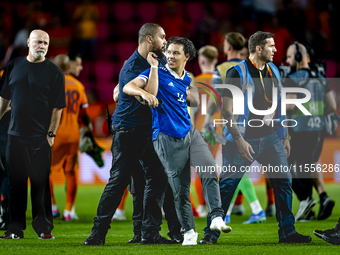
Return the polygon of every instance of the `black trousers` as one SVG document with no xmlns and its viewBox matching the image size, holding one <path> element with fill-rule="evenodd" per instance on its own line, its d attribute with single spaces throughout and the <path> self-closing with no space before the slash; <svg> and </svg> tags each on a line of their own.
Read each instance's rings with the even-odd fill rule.
<svg viewBox="0 0 340 255">
<path fill-rule="evenodd" d="M 145 173 L 142 167 L 143 162 L 139 162 L 142 164 L 140 166 L 133 170 L 133 172 L 129 189 L 133 197 L 133 215 L 132 215 L 134 230 L 134 236 L 141 236 L 141 235 L 145 236 L 145 233 L 142 234 L 143 207 L 144 207 L 144 198 L 145 180 L 143 183 Z M 168 183 L 164 198 L 163 209 L 165 214 L 165 218 L 167 221 L 168 227 L 169 233 L 168 231 L 168 235 L 171 239 L 175 235 L 180 233 L 181 229 L 181 225 L 178 220 L 174 202 L 173 194 L 171 188 Z M 146 196 L 149 194 L 145 194 Z"/>
<path fill-rule="evenodd" d="M 50 233 L 53 228 L 53 221 L 51 205 L 51 200 L 49 182 L 49 178 L 51 162 L 51 149 L 45 136 L 39 137 L 32 137 L 26 138 L 8 135 L 8 140 L 6 154 L 6 161 L 8 170 L 10 186 L 10 212 L 12 220 L 8 227 L 8 231 L 23 237 L 22 230 L 26 229 L 27 192 L 27 186 L 28 178 L 30 178 L 31 186 L 32 218 L 33 218 L 32 225 L 37 234 L 46 233 Z"/>
<path fill-rule="evenodd" d="M 1 155 L 0 160 L 0 195 L 1 193 L 4 199 L 3 201 L 0 201 L 0 206 L 2 211 L 0 223 L 0 228 L 4 226 L 5 224 L 9 224 L 11 219 L 10 220 L 9 207 L 9 185 L 8 172 L 6 166 L 6 157 Z"/>
<path fill-rule="evenodd" d="M 124 191 L 130 182 L 131 177 L 133 170 L 139 167 L 141 159 L 143 162 L 143 167 L 145 180 L 144 201 L 143 207 L 144 211 L 142 224 L 145 234 L 144 238 L 158 234 L 161 228 L 162 220 L 161 210 L 167 183 L 167 178 L 160 162 L 153 148 L 151 135 L 136 131 L 134 128 L 126 128 L 122 129 L 116 129 L 113 133 L 113 138 L 111 147 L 112 155 L 112 166 L 110 172 L 110 177 L 101 197 L 99 203 L 97 211 L 97 217 L 94 218 L 94 225 L 91 231 L 105 237 L 110 226 L 111 219 L 119 204 Z M 144 179 L 135 181 L 143 183 Z"/>
<path fill-rule="evenodd" d="M 313 183 L 311 177 L 311 165 L 316 163 L 315 159 L 317 154 L 320 153 L 319 151 L 321 139 L 321 131 L 313 132 L 294 132 L 291 130 L 288 131 L 291 136 L 291 152 L 288 161 L 289 165 L 296 165 L 292 170 L 292 188 L 295 193 L 300 201 L 305 200 L 312 195 Z"/>
</svg>

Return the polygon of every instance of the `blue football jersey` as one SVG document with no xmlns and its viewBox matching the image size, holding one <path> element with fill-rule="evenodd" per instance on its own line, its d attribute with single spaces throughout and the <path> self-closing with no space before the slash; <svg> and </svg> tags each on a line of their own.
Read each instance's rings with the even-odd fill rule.
<svg viewBox="0 0 340 255">
<path fill-rule="evenodd" d="M 152 118 L 153 140 L 155 140 L 160 132 L 176 138 L 183 138 L 190 130 L 190 126 L 191 124 L 186 102 L 188 90 L 191 82 L 190 74 L 185 71 L 184 75 L 180 77 L 166 65 L 166 66 L 158 68 L 158 74 L 159 84 L 157 98 L 162 100 L 163 104 L 155 108 L 151 108 L 152 114 Z M 146 83 L 149 77 L 150 69 L 148 69 L 137 77 L 144 79 Z"/>
</svg>

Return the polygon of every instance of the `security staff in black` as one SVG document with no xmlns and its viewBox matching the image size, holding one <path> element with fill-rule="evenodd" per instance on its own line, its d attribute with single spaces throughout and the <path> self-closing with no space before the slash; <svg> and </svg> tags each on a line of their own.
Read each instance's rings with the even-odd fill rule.
<svg viewBox="0 0 340 255">
<path fill-rule="evenodd" d="M 299 108 L 294 105 L 287 105 L 287 110 L 289 110 L 290 118 L 296 120 L 291 125 L 290 131 L 291 137 L 291 155 L 288 159 L 288 163 L 295 166 L 292 171 L 293 179 L 292 186 L 300 201 L 299 209 L 295 217 L 296 221 L 310 219 L 313 208 L 317 202 L 312 198 L 312 189 L 313 185 L 311 173 L 313 166 L 316 162 L 315 160 L 318 149 L 317 145 L 319 144 L 324 126 L 324 115 L 325 115 L 335 110 L 336 104 L 328 83 L 327 79 L 320 74 L 309 68 L 307 50 L 302 44 L 296 42 L 287 49 L 287 62 L 291 67 L 296 68 L 296 72 L 289 75 L 285 83 L 285 87 L 297 87 L 307 89 L 311 94 L 311 99 L 303 105 L 312 115 L 305 115 Z M 318 214 L 330 214 L 334 205 L 334 203 L 327 206 L 329 208 L 324 208 L 325 212 L 322 209 Z M 286 98 L 304 98 L 305 94 L 289 94 Z"/>
<path fill-rule="evenodd" d="M 29 53 L 27 57 L 16 58 L 7 65 L 0 83 L 0 118 L 5 112 L 11 102 L 11 118 L 8 133 L 8 142 L 6 152 L 6 162 L 9 174 L 10 190 L 10 212 L 12 220 L 8 225 L 7 232 L 0 238 L 7 239 L 16 239 L 23 238 L 23 231 L 26 227 L 27 193 L 27 183 L 29 177 L 31 184 L 32 216 L 32 226 L 40 239 L 55 239 L 51 232 L 53 225 L 49 180 L 51 160 L 51 147 L 54 142 L 54 137 L 59 124 L 62 110 L 65 106 L 65 87 L 64 75 L 58 67 L 45 58 L 49 43 L 49 37 L 47 33 L 41 30 L 33 30 L 28 40 Z"/>
<path fill-rule="evenodd" d="M 123 89 L 125 85 L 151 66 L 146 59 L 149 52 L 154 51 L 158 56 L 162 56 L 162 49 L 166 43 L 164 30 L 159 25 L 148 23 L 143 25 L 139 32 L 139 44 L 137 49 L 124 65 L 119 76 L 119 97 L 116 109 L 112 117 L 113 135 L 111 149 L 113 158 L 110 173 L 110 177 L 101 197 L 98 207 L 91 234 L 84 242 L 85 245 L 103 245 L 105 242 L 105 237 L 110 227 L 111 219 L 120 202 L 124 191 L 130 182 L 131 176 L 134 170 L 138 168 L 141 160 L 145 172 L 144 211 L 142 226 L 142 243 L 169 244 L 173 242 L 159 235 L 160 227 L 162 220 L 161 208 L 163 204 L 164 196 L 167 185 L 167 177 L 157 155 L 154 150 L 152 142 L 152 124 L 151 113 L 149 107 L 139 103 L 137 99 L 124 93 Z"/>
</svg>

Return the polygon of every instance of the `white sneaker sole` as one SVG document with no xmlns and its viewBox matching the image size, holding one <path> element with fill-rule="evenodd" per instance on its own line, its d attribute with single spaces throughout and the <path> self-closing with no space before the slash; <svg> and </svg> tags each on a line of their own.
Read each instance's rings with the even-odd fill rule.
<svg viewBox="0 0 340 255">
<path fill-rule="evenodd" d="M 232 228 L 226 225 L 222 225 L 224 226 L 221 226 L 221 228 L 219 228 L 216 226 L 210 226 L 210 230 L 215 231 L 226 233 L 228 233 L 232 231 Z"/>
<path fill-rule="evenodd" d="M 298 212 L 295 218 L 295 221 L 300 221 L 306 219 L 306 217 L 307 217 L 309 213 L 312 209 L 317 203 L 316 199 L 315 201 L 314 199 L 313 202 L 307 205 L 305 209 L 300 211 L 302 211 L 302 213 L 300 213 Z"/>
</svg>

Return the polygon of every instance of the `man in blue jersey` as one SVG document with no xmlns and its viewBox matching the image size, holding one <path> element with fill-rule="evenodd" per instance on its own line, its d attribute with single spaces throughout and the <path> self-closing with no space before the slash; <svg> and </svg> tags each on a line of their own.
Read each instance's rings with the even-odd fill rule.
<svg viewBox="0 0 340 255">
<path fill-rule="evenodd" d="M 195 131 L 191 132 L 191 128 L 190 117 L 187 108 L 187 102 L 190 102 L 190 87 L 191 77 L 184 69 L 186 62 L 194 57 L 196 53 L 195 47 L 189 39 L 174 37 L 169 39 L 167 46 L 166 54 L 168 63 L 165 67 L 158 68 L 158 62 L 155 54 L 149 53 L 148 59 L 150 59 L 151 67 L 125 86 L 123 91 L 130 95 L 140 96 L 147 101 L 152 110 L 153 128 L 153 138 L 155 150 L 167 173 L 169 182 L 174 194 L 175 205 L 179 219 L 184 230 L 184 238 L 183 245 L 197 245 L 197 233 L 195 233 L 195 226 L 190 201 L 190 182 L 191 178 L 190 167 L 190 156 L 189 149 L 192 149 L 191 136 L 195 136 Z M 222 231 L 227 233 L 231 231 L 231 228 L 225 225 L 222 219 L 223 214 L 219 205 L 211 211 L 215 211 L 211 225 L 214 230 Z M 158 107 L 158 99 L 162 99 L 163 105 Z M 193 95 L 193 101 L 198 99 L 197 95 Z M 216 180 L 214 176 L 210 176 L 212 180 Z M 195 161 L 192 157 L 192 164 Z M 202 178 L 202 181 L 209 178 Z M 202 141 L 204 142 L 202 136 L 200 136 Z M 217 199 L 218 199 L 219 195 L 217 192 Z"/>
<path fill-rule="evenodd" d="M 119 98 L 117 106 L 112 118 L 113 135 L 111 149 L 113 157 L 112 162 L 112 167 L 110 171 L 110 177 L 101 197 L 97 211 L 97 217 L 94 218 L 94 224 L 91 235 L 85 240 L 84 245 L 103 245 L 105 242 L 105 237 L 110 226 L 112 217 L 119 204 L 124 191 L 129 183 L 133 171 L 139 167 L 140 161 L 143 162 L 143 168 L 145 172 L 144 213 L 142 225 L 142 240 L 146 244 L 170 244 L 169 240 L 159 235 L 160 226 L 162 222 L 161 207 L 163 203 L 164 195 L 167 184 L 167 179 L 162 166 L 154 150 L 152 143 L 151 115 L 148 107 L 140 104 L 135 97 L 127 95 L 123 91 L 124 86 L 150 66 L 146 59 L 149 52 L 154 52 L 162 57 L 162 50 L 166 43 L 164 30 L 157 24 L 148 23 L 143 25 L 139 32 L 139 43 L 138 47 L 131 57 L 125 63 L 120 73 L 119 80 Z M 167 63 L 165 58 L 159 58 L 160 65 Z"/>
</svg>

